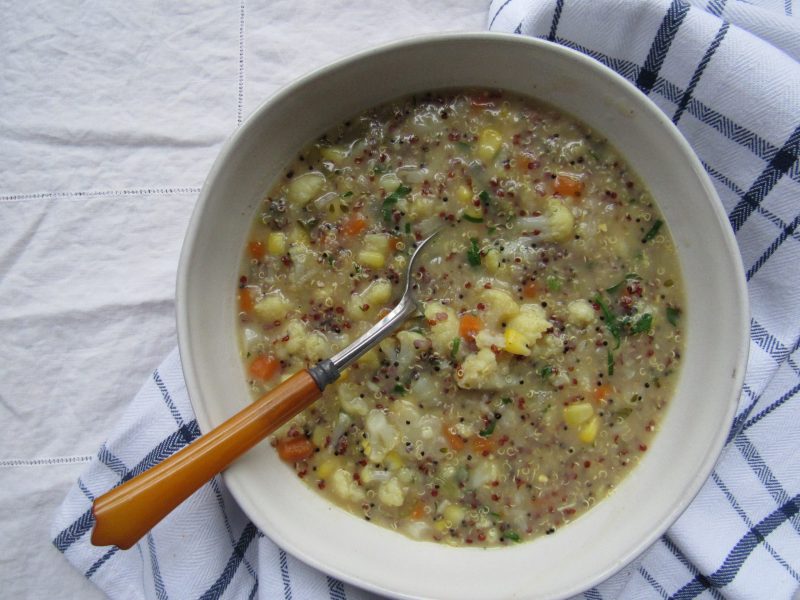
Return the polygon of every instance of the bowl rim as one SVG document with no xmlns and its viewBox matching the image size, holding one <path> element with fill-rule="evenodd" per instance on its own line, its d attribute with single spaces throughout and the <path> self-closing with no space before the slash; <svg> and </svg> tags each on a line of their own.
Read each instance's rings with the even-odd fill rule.
<svg viewBox="0 0 800 600">
<path fill-rule="evenodd" d="M 211 202 L 210 189 L 247 133 L 271 106 L 290 96 L 307 83 L 357 62 L 370 59 L 377 54 L 392 53 L 410 46 L 438 44 L 467 40 L 528 45 L 558 54 L 581 63 L 639 98 L 639 108 L 661 124 L 664 131 L 682 150 L 685 158 L 695 170 L 703 186 L 702 194 L 709 203 L 719 225 L 727 256 L 736 266 L 735 272 L 729 274 L 737 291 L 735 311 L 738 317 L 730 326 L 737 332 L 742 343 L 737 350 L 731 388 L 734 392 L 728 402 L 723 426 L 717 429 L 708 453 L 685 488 L 689 491 L 674 505 L 667 518 L 657 525 L 613 566 L 574 584 L 556 598 L 568 597 L 590 588 L 612 576 L 651 547 L 687 508 L 700 491 L 720 457 L 737 409 L 745 374 L 749 350 L 749 301 L 740 252 L 722 204 L 704 168 L 688 142 L 668 117 L 644 94 L 629 81 L 597 60 L 570 48 L 546 40 L 514 34 L 490 32 L 451 32 L 419 35 L 406 37 L 359 51 L 319 67 L 282 86 L 259 104 L 224 142 L 202 186 L 186 232 L 180 255 L 176 281 L 176 316 L 179 352 L 188 394 L 202 432 L 214 425 L 203 403 L 196 400 L 201 396 L 192 344 L 193 335 L 189 325 L 187 305 L 189 281 L 189 265 L 198 240 L 198 230 L 205 207 Z M 280 538 L 273 540 L 281 547 L 305 563 L 341 580 L 369 591 L 400 598 L 414 598 L 419 597 L 383 587 L 320 561 L 300 548 L 291 539 Z M 225 471 L 223 477 L 231 493 L 248 517 L 258 526 L 257 515 L 235 480 Z"/>
</svg>

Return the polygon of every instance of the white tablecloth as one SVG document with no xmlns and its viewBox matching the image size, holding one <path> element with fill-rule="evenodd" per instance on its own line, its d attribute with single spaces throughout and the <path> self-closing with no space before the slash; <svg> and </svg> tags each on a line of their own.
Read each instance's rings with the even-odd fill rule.
<svg viewBox="0 0 800 600">
<path fill-rule="evenodd" d="M 484 0 L 313 1 L 309 0 L 167 3 L 110 1 L 82 3 L 34 0 L 0 4 L 0 301 L 0 596 L 10 598 L 95 598 L 101 593 L 65 560 L 50 542 L 50 517 L 144 381 L 175 345 L 174 281 L 182 239 L 196 196 L 222 142 L 261 101 L 287 82 L 334 59 L 382 42 L 425 32 L 486 29 L 488 3 Z"/>
</svg>

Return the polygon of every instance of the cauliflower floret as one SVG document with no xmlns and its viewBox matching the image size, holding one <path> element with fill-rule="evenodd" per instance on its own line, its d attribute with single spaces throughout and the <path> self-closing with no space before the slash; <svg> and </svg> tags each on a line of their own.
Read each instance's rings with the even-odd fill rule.
<svg viewBox="0 0 800 600">
<path fill-rule="evenodd" d="M 309 201 L 318 196 L 326 182 L 325 176 L 319 172 L 313 171 L 302 175 L 292 180 L 287 189 L 287 197 L 290 202 L 304 207 Z"/>
<path fill-rule="evenodd" d="M 352 474 L 344 469 L 338 468 L 331 477 L 331 485 L 334 493 L 342 499 L 357 502 L 363 501 L 365 497 L 365 493 L 353 478 Z"/>
<path fill-rule="evenodd" d="M 516 315 L 519 311 L 519 307 L 511 295 L 504 291 L 496 289 L 486 289 L 481 294 L 481 301 L 487 306 L 482 316 L 486 324 L 495 328 L 503 322 Z"/>
<path fill-rule="evenodd" d="M 284 319 L 286 315 L 292 306 L 290 302 L 279 290 L 268 294 L 262 299 L 254 305 L 253 309 L 256 315 L 263 321 L 271 322 Z"/>
<path fill-rule="evenodd" d="M 569 323 L 578 327 L 585 328 L 594 322 L 596 318 L 595 312 L 592 306 L 588 301 L 582 299 L 570 302 L 568 306 L 568 321 Z"/>
<path fill-rule="evenodd" d="M 543 215 L 528 217 L 522 217 L 517 220 L 517 227 L 522 229 L 526 238 L 530 237 L 533 241 L 552 242 L 564 242 L 572 236 L 574 225 L 574 218 L 569 208 L 561 201 L 555 198 L 550 198 L 547 202 L 547 207 Z"/>
<path fill-rule="evenodd" d="M 340 404 L 345 412 L 351 415 L 365 416 L 369 410 L 366 401 L 356 391 L 357 388 L 351 384 L 345 383 L 340 383 L 337 387 L 337 394 Z"/>
<path fill-rule="evenodd" d="M 371 282 L 367 288 L 360 292 L 351 296 L 347 306 L 347 312 L 350 317 L 356 319 L 372 319 L 380 308 L 390 301 L 392 293 L 391 283 L 386 279 L 380 278 Z"/>
<path fill-rule="evenodd" d="M 382 483 L 378 490 L 378 497 L 381 502 L 387 506 L 398 507 L 404 503 L 405 497 L 405 492 L 396 477 L 392 477 L 391 479 Z"/>
<path fill-rule="evenodd" d="M 365 426 L 368 437 L 368 458 L 373 462 L 380 463 L 385 457 L 397 444 L 399 440 L 399 436 L 397 431 L 388 421 L 383 411 L 376 409 L 372 409 L 366 417 Z"/>
<path fill-rule="evenodd" d="M 470 488 L 475 489 L 479 488 L 492 482 L 497 480 L 499 476 L 499 471 L 495 461 L 490 459 L 478 462 L 474 469 L 471 471 L 468 483 L 469 483 Z"/>
<path fill-rule="evenodd" d="M 490 349 L 484 348 L 474 354 L 470 354 L 465 360 L 462 365 L 461 372 L 461 376 L 457 378 L 457 382 L 458 386 L 464 389 L 489 389 L 496 387 L 498 366 L 494 352 Z"/>
<path fill-rule="evenodd" d="M 479 349 L 495 347 L 501 350 L 505 348 L 505 339 L 503 334 L 493 332 L 483 328 L 475 337 L 475 343 Z"/>
<path fill-rule="evenodd" d="M 400 372 L 406 371 L 417 359 L 420 353 L 429 348 L 431 344 L 429 340 L 419 333 L 405 330 L 399 332 L 396 336 L 400 344 L 400 349 L 397 356 L 398 368 Z"/>
<path fill-rule="evenodd" d="M 445 355 L 451 351 L 452 340 L 459 337 L 459 323 L 455 311 L 451 308 L 437 302 L 434 302 L 426 305 L 424 313 L 425 317 L 430 324 L 430 337 L 434 350 L 440 354 Z"/>
<path fill-rule="evenodd" d="M 307 333 L 305 325 L 299 320 L 293 319 L 288 324 L 286 330 L 286 334 L 284 337 L 288 336 L 288 339 L 283 346 L 283 347 L 288 354 L 298 354 L 304 350 Z"/>
<path fill-rule="evenodd" d="M 505 343 L 505 349 L 512 353 L 529 357 L 533 345 L 550 326 L 544 311 L 541 306 L 533 304 L 525 304 L 520 308 L 520 312 L 509 320 L 504 333 Z"/>
<path fill-rule="evenodd" d="M 312 332 L 305 338 L 304 349 L 304 354 L 309 361 L 315 363 L 327 357 L 331 354 L 329 342 L 325 334 L 318 332 Z"/>
</svg>

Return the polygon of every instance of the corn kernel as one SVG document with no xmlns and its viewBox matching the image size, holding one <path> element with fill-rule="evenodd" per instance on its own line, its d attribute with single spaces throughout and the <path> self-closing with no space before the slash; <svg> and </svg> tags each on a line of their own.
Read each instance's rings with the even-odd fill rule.
<svg viewBox="0 0 800 600">
<path fill-rule="evenodd" d="M 595 439 L 599 430 L 600 420 L 599 416 L 594 416 L 591 420 L 580 428 L 579 433 L 579 439 L 585 443 L 592 443 Z"/>
<path fill-rule="evenodd" d="M 394 451 L 390 451 L 386 456 L 383 461 L 386 466 L 391 470 L 396 470 L 402 468 L 404 465 L 404 461 L 398 453 Z"/>
<path fill-rule="evenodd" d="M 268 235 L 267 242 L 267 249 L 269 254 L 275 256 L 286 254 L 287 244 L 286 234 L 279 232 L 272 232 Z"/>
<path fill-rule="evenodd" d="M 444 509 L 443 514 L 444 520 L 452 523 L 452 525 L 458 525 L 462 522 L 466 515 L 465 510 L 461 507 L 455 504 L 450 504 Z"/>
<path fill-rule="evenodd" d="M 500 266 L 501 262 L 501 255 L 496 249 L 492 248 L 484 255 L 483 260 L 483 264 L 487 271 L 491 274 L 495 274 L 498 270 Z"/>
<path fill-rule="evenodd" d="M 385 267 L 386 258 L 384 255 L 378 252 L 369 250 L 361 250 L 357 256 L 357 260 L 361 265 L 372 268 L 379 269 Z"/>
<path fill-rule="evenodd" d="M 318 447 L 324 446 L 326 441 L 327 436 L 327 432 L 325 428 L 321 426 L 316 426 L 312 433 L 311 440 L 314 445 Z"/>
<path fill-rule="evenodd" d="M 318 478 L 322 479 L 326 479 L 332 475 L 340 466 L 340 460 L 336 457 L 331 457 L 322 462 L 317 469 L 316 474 Z"/>
<path fill-rule="evenodd" d="M 482 131 L 479 137 L 479 141 L 477 151 L 478 156 L 483 162 L 488 163 L 492 160 L 497 153 L 500 147 L 502 141 L 502 137 L 500 133 L 493 129 L 488 128 Z"/>
<path fill-rule="evenodd" d="M 566 423 L 571 426 L 576 426 L 584 424 L 594 416 L 594 409 L 589 402 L 580 402 L 582 403 L 571 404 L 563 409 L 563 415 Z"/>
<path fill-rule="evenodd" d="M 511 328 L 506 328 L 504 332 L 505 344 L 505 350 L 513 354 L 525 356 L 529 356 L 531 352 L 527 345 L 527 338 L 523 334 L 516 330 Z"/>
<path fill-rule="evenodd" d="M 456 197 L 459 202 L 465 205 L 472 205 L 473 198 L 473 194 L 470 188 L 465 185 L 459 185 L 454 193 Z"/>
<path fill-rule="evenodd" d="M 445 519 L 441 519 L 435 522 L 434 523 L 434 527 L 439 533 L 444 532 L 447 528 L 448 530 L 448 521 Z"/>
</svg>

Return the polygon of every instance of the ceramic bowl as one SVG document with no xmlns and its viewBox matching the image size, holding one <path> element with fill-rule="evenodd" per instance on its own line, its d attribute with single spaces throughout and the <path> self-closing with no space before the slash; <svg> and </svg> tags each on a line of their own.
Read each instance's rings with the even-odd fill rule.
<svg viewBox="0 0 800 600">
<path fill-rule="evenodd" d="M 661 208 L 676 243 L 687 291 L 686 350 L 677 389 L 660 431 L 642 461 L 611 496 L 553 535 L 510 547 L 492 549 L 458 548 L 416 541 L 364 521 L 331 504 L 309 489 L 264 441 L 225 472 L 224 481 L 244 511 L 265 534 L 300 560 L 347 582 L 389 596 L 408 598 L 472 599 L 568 597 L 601 582 L 641 554 L 679 517 L 710 474 L 730 427 L 741 388 L 748 350 L 747 298 L 739 254 L 719 200 L 697 157 L 666 116 L 632 85 L 591 58 L 544 41 L 503 34 L 458 34 L 416 38 L 387 45 L 340 61 L 297 80 L 260 105 L 224 145 L 204 185 L 189 226 L 180 261 L 177 295 L 179 345 L 187 386 L 201 429 L 207 432 L 250 402 L 237 347 L 235 296 L 237 269 L 251 219 L 269 187 L 297 151 L 327 128 L 367 108 L 410 93 L 452 87 L 497 87 L 540 99 L 580 119 L 608 138 L 644 180 Z"/>
</svg>

